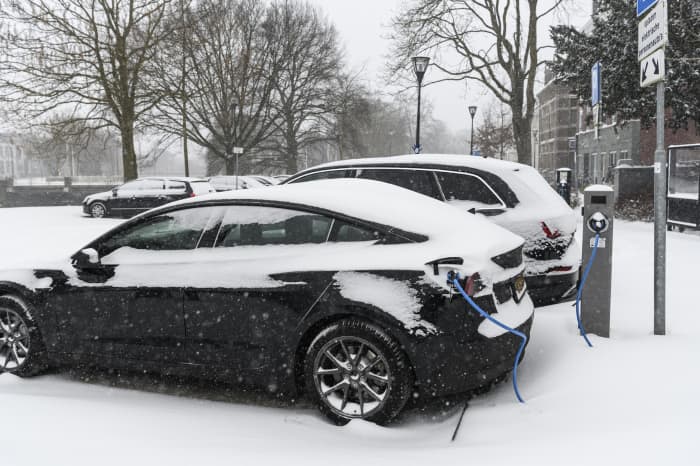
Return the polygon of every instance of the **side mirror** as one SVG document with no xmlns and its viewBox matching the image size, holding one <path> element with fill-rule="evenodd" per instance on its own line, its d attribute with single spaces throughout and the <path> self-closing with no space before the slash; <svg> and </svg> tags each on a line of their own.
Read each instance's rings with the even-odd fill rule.
<svg viewBox="0 0 700 466">
<path fill-rule="evenodd" d="M 98 252 L 92 248 L 85 248 L 80 251 L 73 256 L 73 265 L 77 268 L 87 268 L 96 267 L 100 265 L 100 261 Z"/>
<path fill-rule="evenodd" d="M 111 189 L 112 195 L 114 197 L 118 196 L 117 195 L 118 189 L 119 188 L 115 187 Z"/>
</svg>

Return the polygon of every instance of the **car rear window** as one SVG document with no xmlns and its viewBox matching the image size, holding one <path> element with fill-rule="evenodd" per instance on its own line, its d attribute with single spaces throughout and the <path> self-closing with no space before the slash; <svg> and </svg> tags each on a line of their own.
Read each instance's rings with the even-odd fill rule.
<svg viewBox="0 0 700 466">
<path fill-rule="evenodd" d="M 197 181 L 195 182 L 191 182 L 190 184 L 192 188 L 193 193 L 196 195 L 206 194 L 207 193 L 215 191 L 208 181 Z"/>
</svg>

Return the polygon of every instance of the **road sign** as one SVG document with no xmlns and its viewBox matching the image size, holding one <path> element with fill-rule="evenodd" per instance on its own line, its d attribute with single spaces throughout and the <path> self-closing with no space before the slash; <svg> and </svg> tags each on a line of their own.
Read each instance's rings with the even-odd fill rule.
<svg viewBox="0 0 700 466">
<path fill-rule="evenodd" d="M 637 0 L 637 17 L 641 16 L 642 15 L 657 3 L 658 0 Z"/>
<path fill-rule="evenodd" d="M 601 116 L 600 110 L 600 106 L 599 104 L 592 107 L 593 114 L 594 132 L 594 137 L 595 139 L 599 139 L 600 118 Z"/>
<path fill-rule="evenodd" d="M 481 151 L 479 149 L 475 149 L 473 153 L 474 156 L 481 156 Z"/>
<path fill-rule="evenodd" d="M 238 154 L 236 155 L 243 154 L 243 149 L 244 148 L 235 146 L 233 149 L 233 154 Z"/>
<path fill-rule="evenodd" d="M 576 137 L 569 137 L 568 140 L 568 148 L 571 150 L 575 150 L 577 144 Z"/>
<path fill-rule="evenodd" d="M 640 63 L 640 87 L 646 87 L 665 79 L 665 49 L 661 48 L 656 51 L 644 59 Z"/>
<path fill-rule="evenodd" d="M 667 7 L 666 0 L 659 0 L 657 4 L 651 9 L 649 13 L 640 20 L 638 30 L 638 61 L 641 61 L 656 50 L 665 46 L 668 42 Z"/>
<path fill-rule="evenodd" d="M 601 66 L 600 62 L 596 62 L 592 68 L 591 81 L 591 93 L 592 91 L 591 100 L 591 106 L 594 107 L 600 103 L 601 73 Z"/>
</svg>

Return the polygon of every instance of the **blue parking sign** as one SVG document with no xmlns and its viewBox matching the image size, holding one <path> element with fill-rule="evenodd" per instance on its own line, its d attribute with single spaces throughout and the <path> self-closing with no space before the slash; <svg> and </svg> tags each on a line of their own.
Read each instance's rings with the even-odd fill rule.
<svg viewBox="0 0 700 466">
<path fill-rule="evenodd" d="M 601 87 L 601 65 L 599 61 L 592 67 L 591 84 L 591 106 L 594 107 L 600 103 Z"/>
<path fill-rule="evenodd" d="M 658 2 L 658 0 L 637 0 L 637 17 L 641 16 Z"/>
</svg>

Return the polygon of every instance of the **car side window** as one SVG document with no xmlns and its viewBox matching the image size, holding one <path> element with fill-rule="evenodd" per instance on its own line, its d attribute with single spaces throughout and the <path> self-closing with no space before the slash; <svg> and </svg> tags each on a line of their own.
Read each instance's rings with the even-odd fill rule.
<svg viewBox="0 0 700 466">
<path fill-rule="evenodd" d="M 400 169 L 394 169 L 388 168 L 386 169 L 364 169 L 358 170 L 358 178 L 369 179 L 389 183 L 431 197 L 442 200 L 434 180 L 431 172 L 426 170 Z"/>
<path fill-rule="evenodd" d="M 353 177 L 353 170 L 335 170 L 323 171 L 309 174 L 296 179 L 291 182 L 303 182 L 319 180 L 326 179 L 349 178 Z"/>
<path fill-rule="evenodd" d="M 214 218 L 217 209 L 213 207 L 195 207 L 161 214 L 153 216 L 129 228 L 119 231 L 101 243 L 98 247 L 101 257 L 119 249 L 125 247 L 141 250 L 154 250 L 158 251 L 173 250 L 190 250 L 196 247 L 203 232 Z"/>
<path fill-rule="evenodd" d="M 138 189 L 145 190 L 155 190 L 164 189 L 164 181 L 162 180 L 148 179 L 147 180 L 143 180 Z"/>
<path fill-rule="evenodd" d="M 173 192 L 180 192 L 184 193 L 186 190 L 186 185 L 184 182 L 169 180 L 167 186 L 167 190 Z"/>
<path fill-rule="evenodd" d="M 350 223 L 340 220 L 336 220 L 333 226 L 333 230 L 330 236 L 330 241 L 335 242 L 349 242 L 376 241 L 382 239 L 383 235 L 380 231 Z"/>
<path fill-rule="evenodd" d="M 254 246 L 284 244 L 318 244 L 326 241 L 332 222 L 330 218 L 317 214 L 289 209 L 253 206 L 232 206 L 227 208 L 216 241 L 216 247 Z"/>
<path fill-rule="evenodd" d="M 478 177 L 468 174 L 461 174 L 437 171 L 436 174 L 444 195 L 447 202 L 454 201 L 471 201 L 477 209 L 482 204 L 484 208 L 488 206 L 503 205 L 499 199 L 485 183 Z"/>
</svg>

